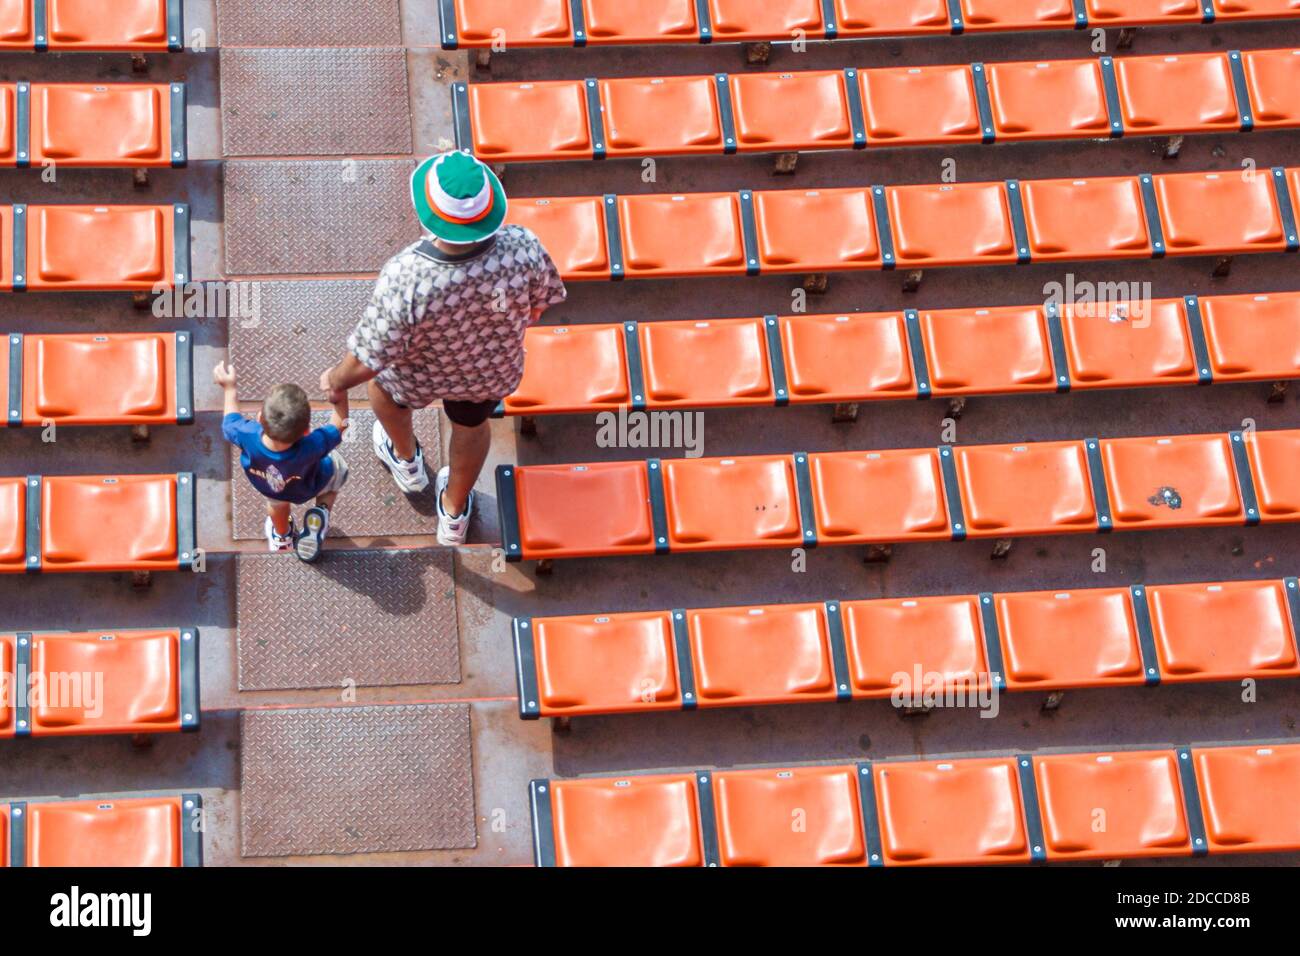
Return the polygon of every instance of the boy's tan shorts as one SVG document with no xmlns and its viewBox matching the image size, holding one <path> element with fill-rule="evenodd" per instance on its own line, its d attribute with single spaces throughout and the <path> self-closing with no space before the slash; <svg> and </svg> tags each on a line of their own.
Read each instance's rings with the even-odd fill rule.
<svg viewBox="0 0 1300 956">
<path fill-rule="evenodd" d="M 333 476 L 327 486 L 320 490 L 319 495 L 338 493 L 348 481 L 348 465 L 337 449 L 330 452 L 329 459 L 333 462 L 334 468 Z"/>
</svg>

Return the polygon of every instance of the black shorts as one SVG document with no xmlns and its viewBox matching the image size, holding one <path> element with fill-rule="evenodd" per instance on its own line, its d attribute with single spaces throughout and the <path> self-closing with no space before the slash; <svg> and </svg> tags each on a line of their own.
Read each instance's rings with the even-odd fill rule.
<svg viewBox="0 0 1300 956">
<path fill-rule="evenodd" d="M 499 400 L 477 401 L 445 401 L 443 403 L 443 409 L 452 423 L 464 427 L 472 428 L 481 425 L 489 419 L 499 404 Z"/>
</svg>

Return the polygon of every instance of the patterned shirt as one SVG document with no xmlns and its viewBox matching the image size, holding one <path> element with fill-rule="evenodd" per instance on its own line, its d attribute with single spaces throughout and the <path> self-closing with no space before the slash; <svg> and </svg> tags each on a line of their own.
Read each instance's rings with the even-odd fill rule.
<svg viewBox="0 0 1300 956">
<path fill-rule="evenodd" d="M 558 271 L 537 237 L 523 226 L 504 226 L 487 248 L 460 257 L 441 251 L 425 240 L 412 244 L 385 264 L 366 312 L 348 339 L 348 348 L 362 364 L 378 372 L 376 380 L 394 401 L 416 409 L 438 400 L 469 401 L 497 401 L 515 392 L 522 378 L 524 358 L 523 339 L 533 311 L 565 301 L 567 293 Z"/>
</svg>

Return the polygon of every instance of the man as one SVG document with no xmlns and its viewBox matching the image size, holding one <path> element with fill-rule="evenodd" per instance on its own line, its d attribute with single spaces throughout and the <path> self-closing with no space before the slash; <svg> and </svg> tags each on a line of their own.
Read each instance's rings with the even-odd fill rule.
<svg viewBox="0 0 1300 956">
<path fill-rule="evenodd" d="M 534 234 L 520 226 L 503 226 L 508 200 L 494 172 L 467 153 L 455 151 L 422 162 L 411 179 L 412 197 L 419 220 L 429 236 L 398 253 L 384 266 L 368 308 L 348 340 L 348 355 L 321 379 L 331 401 L 354 386 L 368 382 L 369 402 L 377 417 L 373 432 L 374 450 L 405 494 L 428 487 L 423 454 L 412 427 L 412 411 L 440 400 L 452 427 L 449 464 L 437 474 L 438 543 L 453 547 L 465 543 L 474 505 L 473 488 L 488 454 L 490 439 L 489 416 L 502 399 L 515 391 L 523 375 L 523 333 L 551 305 L 565 301 L 567 291 L 553 262 Z"/>
</svg>

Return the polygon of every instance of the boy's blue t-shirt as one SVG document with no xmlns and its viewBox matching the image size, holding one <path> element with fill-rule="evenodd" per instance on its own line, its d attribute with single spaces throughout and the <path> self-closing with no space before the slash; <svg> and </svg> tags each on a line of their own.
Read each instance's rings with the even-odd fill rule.
<svg viewBox="0 0 1300 956">
<path fill-rule="evenodd" d="M 334 463 L 328 456 L 342 441 L 340 430 L 331 424 L 317 428 L 284 451 L 275 452 L 262 443 L 263 429 L 260 422 L 232 412 L 223 418 L 223 434 L 226 439 L 241 450 L 240 463 L 253 486 L 267 498 L 298 504 L 306 503 L 317 496 L 330 482 L 334 474 Z"/>
</svg>

